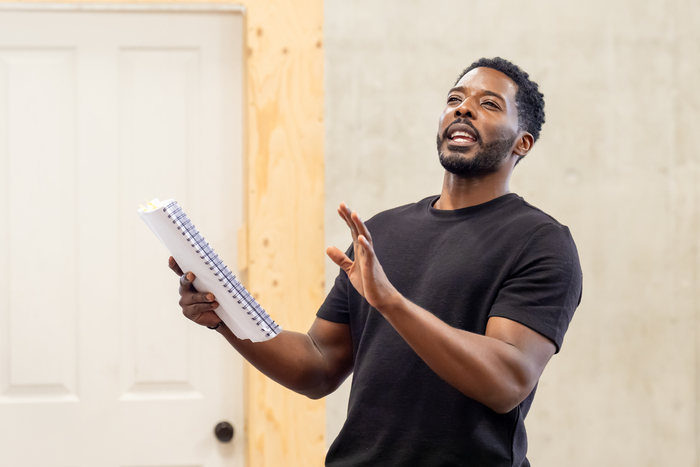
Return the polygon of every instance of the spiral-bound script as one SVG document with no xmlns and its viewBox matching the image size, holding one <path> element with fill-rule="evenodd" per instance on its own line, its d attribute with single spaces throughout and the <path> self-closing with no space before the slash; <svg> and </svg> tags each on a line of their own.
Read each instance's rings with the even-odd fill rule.
<svg viewBox="0 0 700 467">
<path fill-rule="evenodd" d="M 214 251 L 175 200 L 160 201 L 156 199 L 149 203 L 149 207 L 144 207 L 138 210 L 139 215 L 170 252 L 183 271 L 192 271 L 196 277 L 193 285 L 198 291 L 213 293 L 220 305 L 215 312 L 233 332 L 237 337 L 257 342 L 269 339 L 277 335 L 281 329 L 240 282 Z"/>
</svg>

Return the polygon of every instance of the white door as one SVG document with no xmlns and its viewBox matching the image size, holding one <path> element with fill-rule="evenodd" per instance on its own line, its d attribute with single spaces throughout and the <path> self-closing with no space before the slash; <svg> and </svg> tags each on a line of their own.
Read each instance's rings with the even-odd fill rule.
<svg viewBox="0 0 700 467">
<path fill-rule="evenodd" d="M 154 197 L 177 199 L 198 227 L 232 269 L 236 264 L 235 236 L 242 219 L 242 81 L 243 18 L 239 10 L 208 11 L 105 7 L 28 7 L 24 10 L 0 6 L 0 467 L 42 466 L 47 467 L 243 466 L 242 362 L 216 333 L 188 322 L 179 311 L 176 276 L 167 268 L 167 253 L 135 213 L 139 203 Z M 237 429 L 232 443 L 223 444 L 214 437 L 214 426 L 228 420 Z"/>
</svg>

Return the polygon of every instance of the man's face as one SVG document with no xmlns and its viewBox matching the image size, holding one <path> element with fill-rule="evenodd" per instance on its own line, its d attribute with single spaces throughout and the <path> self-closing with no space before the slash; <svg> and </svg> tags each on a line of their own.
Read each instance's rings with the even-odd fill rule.
<svg viewBox="0 0 700 467">
<path fill-rule="evenodd" d="M 480 67 L 472 70 L 464 76 L 448 94 L 446 106 L 440 118 L 437 139 L 437 147 L 441 163 L 446 170 L 456 175 L 469 178 L 482 176 L 498 171 L 504 161 L 511 155 L 518 132 L 518 114 L 515 98 L 518 86 L 503 73 L 490 68 Z"/>
</svg>

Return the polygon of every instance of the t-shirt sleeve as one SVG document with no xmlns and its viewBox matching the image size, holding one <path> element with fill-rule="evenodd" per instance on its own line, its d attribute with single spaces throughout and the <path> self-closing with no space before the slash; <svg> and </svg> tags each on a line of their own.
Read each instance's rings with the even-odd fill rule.
<svg viewBox="0 0 700 467">
<path fill-rule="evenodd" d="M 350 324 L 349 305 L 349 293 L 352 287 L 348 277 L 343 269 L 339 267 L 339 273 L 335 280 L 334 285 L 321 306 L 317 313 L 317 317 L 333 322 L 345 324 Z M 352 243 L 344 253 L 352 260 L 354 260 L 354 253 Z"/>
<path fill-rule="evenodd" d="M 350 321 L 348 299 L 348 294 L 349 280 L 346 273 L 341 269 L 335 280 L 334 285 L 321 306 L 317 313 L 317 317 L 333 322 L 345 324 L 349 324 Z"/>
<path fill-rule="evenodd" d="M 501 317 L 513 320 L 532 329 L 553 341 L 556 346 L 556 353 L 560 350 L 567 329 L 582 295 L 582 273 L 576 248 L 568 228 L 557 224 L 546 224 L 537 229 L 522 248 L 514 262 L 509 275 L 499 292 L 488 317 Z"/>
</svg>

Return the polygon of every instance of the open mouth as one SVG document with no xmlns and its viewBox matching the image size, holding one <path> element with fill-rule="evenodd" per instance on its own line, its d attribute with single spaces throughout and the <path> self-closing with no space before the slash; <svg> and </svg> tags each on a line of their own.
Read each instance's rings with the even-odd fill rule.
<svg viewBox="0 0 700 467">
<path fill-rule="evenodd" d="M 447 137 L 451 142 L 453 144 L 461 146 L 465 145 L 469 145 L 477 142 L 478 138 L 477 134 L 474 129 L 467 125 L 462 123 L 454 123 L 448 128 Z"/>
<path fill-rule="evenodd" d="M 476 142 L 476 139 L 472 136 L 465 132 L 458 131 L 454 133 L 449 137 L 451 141 L 458 142 L 463 142 L 465 143 Z"/>
</svg>

